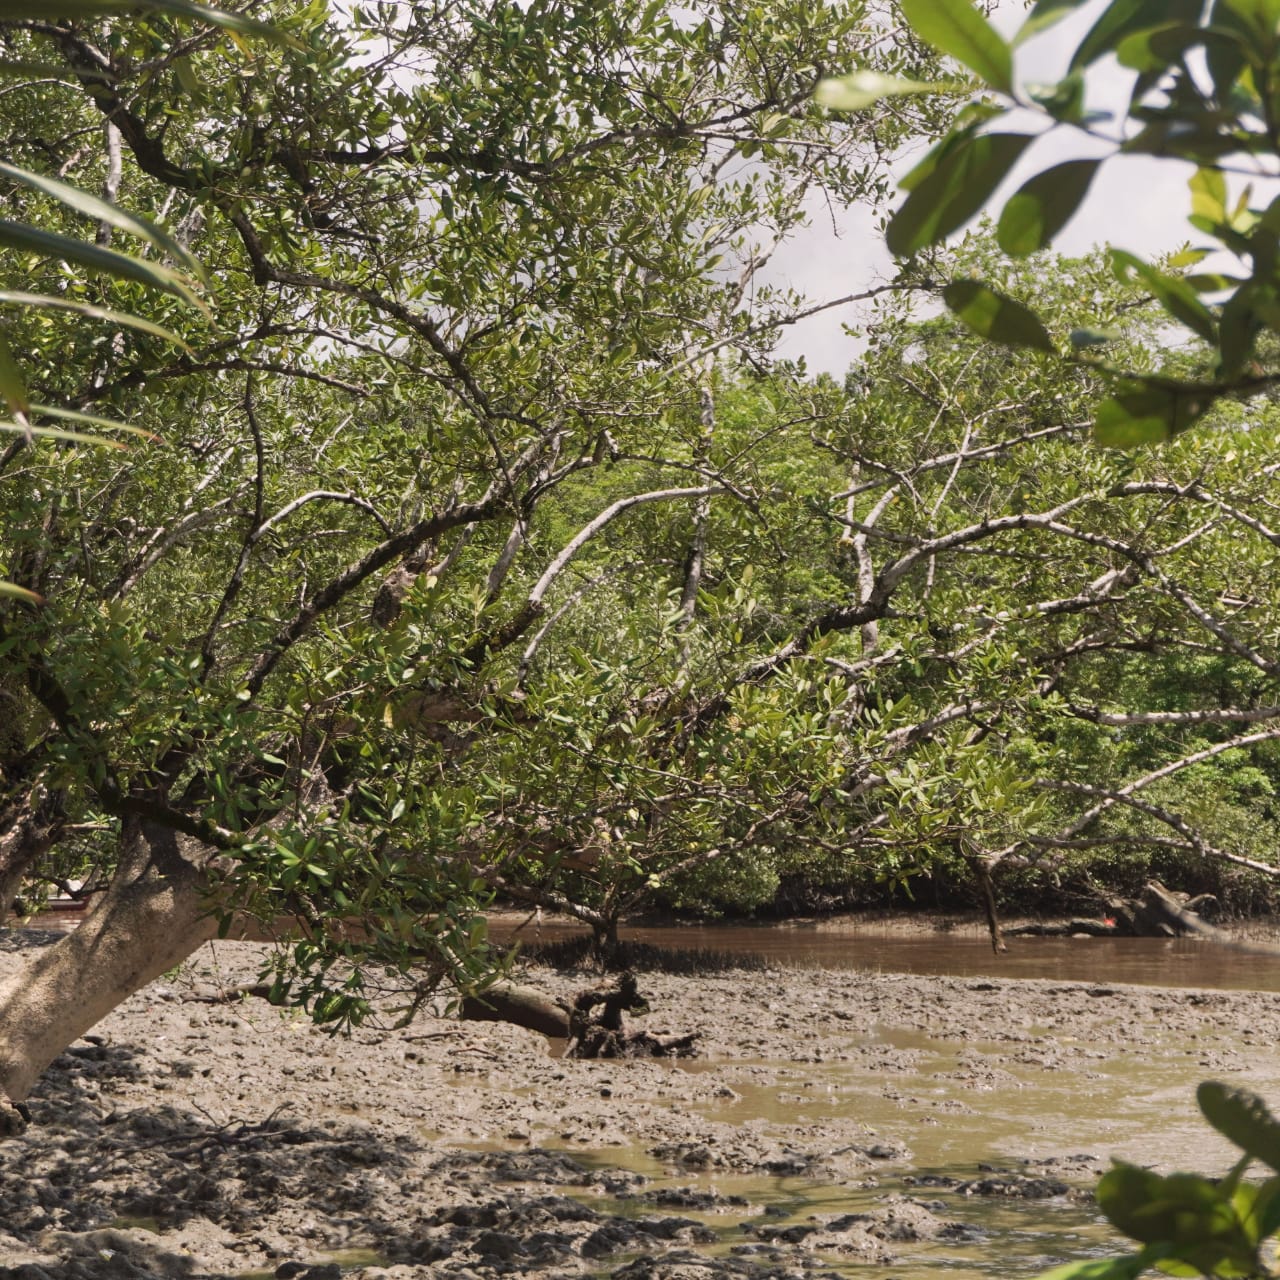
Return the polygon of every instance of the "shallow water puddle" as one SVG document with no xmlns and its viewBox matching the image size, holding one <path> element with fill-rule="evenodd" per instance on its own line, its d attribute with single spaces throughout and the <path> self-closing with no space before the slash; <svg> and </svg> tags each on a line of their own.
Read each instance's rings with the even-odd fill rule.
<svg viewBox="0 0 1280 1280">
<path fill-rule="evenodd" d="M 796 1227 L 803 1229 L 850 1214 L 873 1214 L 902 1196 L 924 1205 L 955 1230 L 942 1239 L 888 1242 L 896 1260 L 888 1262 L 845 1257 L 806 1244 L 827 1271 L 854 1277 L 873 1271 L 900 1280 L 929 1280 L 942 1269 L 950 1276 L 988 1279 L 993 1273 L 1032 1277 L 1064 1260 L 1107 1254 L 1116 1248 L 1116 1240 L 1091 1207 L 1062 1198 L 1026 1200 L 964 1195 L 939 1183 L 974 1179 L 974 1166 L 934 1168 L 856 1182 L 824 1182 L 806 1178 L 691 1171 L 671 1174 L 642 1152 L 572 1152 L 579 1162 L 604 1170 L 622 1167 L 654 1178 L 644 1192 L 678 1189 L 746 1199 L 751 1207 L 722 1207 L 714 1212 L 674 1205 L 657 1208 L 652 1200 L 633 1196 L 612 1197 L 584 1192 L 569 1193 L 594 1208 L 625 1217 L 644 1217 L 666 1212 L 701 1223 L 716 1233 L 718 1244 L 701 1246 L 699 1252 L 767 1257 L 770 1234 Z M 615 1257 L 598 1275 L 612 1275 L 621 1261 Z"/>
<path fill-rule="evenodd" d="M 727 1100 L 689 1102 L 690 1112 L 733 1126 L 785 1132 L 792 1126 L 866 1126 L 870 1150 L 883 1138 L 885 1158 L 841 1180 L 665 1167 L 641 1148 L 589 1150 L 562 1144 L 575 1159 L 602 1168 L 622 1168 L 654 1179 L 644 1191 L 681 1188 L 743 1198 L 756 1208 L 709 1212 L 677 1206 L 657 1208 L 650 1198 L 582 1196 L 596 1207 L 622 1215 L 673 1213 L 702 1223 L 717 1233 L 720 1242 L 707 1251 L 753 1253 L 761 1248 L 759 1228 L 814 1225 L 812 1220 L 880 1210 L 896 1195 L 923 1202 L 939 1217 L 966 1228 L 954 1238 L 889 1242 L 898 1262 L 872 1263 L 817 1251 L 825 1267 L 842 1275 L 861 1276 L 871 1267 L 898 1280 L 927 1280 L 941 1270 L 958 1277 L 1031 1276 L 1061 1262 L 1113 1252 L 1122 1246 L 1088 1204 L 1061 1197 L 1026 1199 L 963 1193 L 953 1182 L 971 1182 L 992 1169 L 1033 1177 L 1041 1174 L 1035 1162 L 1086 1154 L 1103 1163 L 1113 1156 L 1162 1167 L 1225 1173 L 1234 1151 L 1200 1120 L 1193 1101 L 1194 1085 L 1207 1074 L 1203 1047 L 1179 1042 L 1131 1053 L 1119 1032 L 1113 1044 L 1084 1046 L 1043 1034 L 1029 1035 L 1025 1044 L 972 1041 L 958 1043 L 910 1031 L 868 1035 L 865 1061 L 806 1063 L 691 1061 L 670 1064 L 672 1072 L 716 1073 L 734 1092 Z M 1280 1062 L 1260 1053 L 1227 1077 L 1273 1097 L 1280 1093 Z M 1051 1165 L 1044 1175 L 1086 1189 L 1095 1181 Z M 894 1054 L 892 1072 L 879 1069 L 876 1050 Z M 1064 1046 L 1073 1050 L 1067 1062 L 1055 1057 Z"/>
</svg>

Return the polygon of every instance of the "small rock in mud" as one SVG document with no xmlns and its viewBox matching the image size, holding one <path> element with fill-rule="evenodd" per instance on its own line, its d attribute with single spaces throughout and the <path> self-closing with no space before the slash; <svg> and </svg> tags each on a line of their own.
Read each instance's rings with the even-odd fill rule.
<svg viewBox="0 0 1280 1280">
<path fill-rule="evenodd" d="M 1073 1187 L 1057 1179 L 1030 1176 L 979 1165 L 980 1170 L 987 1169 L 989 1176 L 971 1179 L 964 1179 L 943 1175 L 928 1174 L 903 1177 L 903 1184 L 947 1189 L 965 1196 L 1002 1197 L 1013 1199 L 1046 1199 L 1067 1196 L 1073 1192 Z"/>
<path fill-rule="evenodd" d="M 744 1211 L 752 1207 L 746 1197 L 738 1195 L 724 1196 L 714 1191 L 702 1191 L 695 1188 L 661 1188 L 643 1193 L 638 1199 L 658 1206 L 704 1212 Z"/>
</svg>

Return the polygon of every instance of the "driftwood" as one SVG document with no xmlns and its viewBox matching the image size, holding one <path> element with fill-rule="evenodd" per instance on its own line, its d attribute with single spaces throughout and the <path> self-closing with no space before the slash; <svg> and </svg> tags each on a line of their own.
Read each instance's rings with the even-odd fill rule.
<svg viewBox="0 0 1280 1280">
<path fill-rule="evenodd" d="M 566 1051 L 568 1057 L 587 1058 L 689 1057 L 693 1055 L 696 1033 L 677 1037 L 654 1037 L 643 1031 L 626 1031 L 623 1015 L 640 1016 L 649 1012 L 648 1002 L 640 994 L 634 973 L 621 974 L 615 987 L 590 989 L 576 996 L 570 1016 L 570 1043 Z"/>
<path fill-rule="evenodd" d="M 1008 935 L 1064 936 L 1083 935 L 1099 937 L 1171 937 L 1196 936 L 1220 942 L 1230 941 L 1226 935 L 1205 920 L 1201 913 L 1216 910 L 1218 904 L 1213 895 L 1203 894 L 1193 898 L 1171 891 L 1155 881 L 1146 883 L 1140 897 L 1127 899 L 1108 899 L 1107 914 L 1102 920 L 1074 920 L 1057 925 L 1035 924 L 1018 926 L 1005 930 Z"/>
</svg>

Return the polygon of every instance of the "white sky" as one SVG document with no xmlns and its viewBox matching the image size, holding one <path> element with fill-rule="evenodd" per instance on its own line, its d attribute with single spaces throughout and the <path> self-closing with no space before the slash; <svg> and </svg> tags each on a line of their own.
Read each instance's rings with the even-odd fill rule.
<svg viewBox="0 0 1280 1280">
<path fill-rule="evenodd" d="M 1150 257 L 1198 237 L 1185 220 L 1190 210 L 1187 180 L 1193 169 L 1184 163 L 1144 157 L 1125 157 L 1103 165 L 1081 210 L 1054 242 L 1056 252 L 1081 257 L 1097 244 L 1108 243 Z M 891 260 L 868 212 L 850 209 L 837 236 L 823 211 L 803 235 L 779 250 L 770 266 L 769 279 L 787 279 L 816 302 L 857 292 L 891 277 Z M 795 358 L 804 355 L 810 372 L 827 371 L 840 378 L 856 356 L 859 344 L 842 331 L 844 325 L 870 313 L 847 307 L 824 313 L 786 329 L 778 353 Z M 1019 84 L 1054 81 L 1064 74 L 1071 53 L 1106 2 L 1096 1 L 1015 51 L 1015 76 Z M 1032 174 L 1060 160 L 1098 152 L 1075 131 L 1061 128 L 1049 139 L 1032 147 L 987 210 L 996 214 L 1006 196 Z M 1124 105 L 1131 77 L 1110 60 L 1097 64 L 1088 77 L 1087 105 L 1104 111 Z M 1021 0 L 1000 0 L 991 20 L 1007 38 L 1017 30 L 1027 10 Z M 899 171 L 905 171 L 912 161 L 905 156 Z"/>
</svg>

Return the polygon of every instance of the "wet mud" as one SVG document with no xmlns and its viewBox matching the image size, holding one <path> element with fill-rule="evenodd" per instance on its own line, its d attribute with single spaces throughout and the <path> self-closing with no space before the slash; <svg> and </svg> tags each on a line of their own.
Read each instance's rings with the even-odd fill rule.
<svg viewBox="0 0 1280 1280">
<path fill-rule="evenodd" d="M 1158 1166 L 1224 1170 L 1231 1155 L 1196 1118 L 1190 1091 L 1201 1077 L 1227 1078 L 1280 1099 L 1280 994 L 806 969 L 721 970 L 699 977 L 643 974 L 647 1031 L 657 1037 L 699 1032 L 697 1060 L 568 1061 L 544 1036 L 506 1024 L 461 1022 L 440 1012 L 400 1031 L 368 1027 L 343 1040 L 255 999 L 215 1005 L 208 997 L 254 979 L 266 948 L 250 943 L 213 943 L 177 974 L 142 991 L 58 1059 L 30 1101 L 34 1125 L 0 1145 L 0 1280 L 149 1280 L 161 1277 L 277 1277 L 288 1280 L 615 1276 L 639 1280 L 852 1276 L 873 1265 L 898 1279 L 935 1273 L 1025 1275 L 1107 1245 L 1096 1229 L 1087 1188 L 1113 1153 Z M 529 967 L 520 980 L 568 1000 L 600 976 Z M 41 938 L 4 935 L 0 971 Z"/>
</svg>

